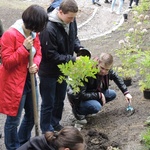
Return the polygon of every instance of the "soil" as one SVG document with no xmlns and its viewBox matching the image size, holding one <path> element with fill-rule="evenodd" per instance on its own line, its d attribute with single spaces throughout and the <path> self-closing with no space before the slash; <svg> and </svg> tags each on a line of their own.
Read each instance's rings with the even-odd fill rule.
<svg viewBox="0 0 150 150">
<path fill-rule="evenodd" d="M 128 87 L 128 89 L 133 97 L 132 104 L 134 111 L 132 112 L 126 112 L 127 104 L 123 95 L 115 84 L 112 81 L 109 87 L 117 91 L 117 98 L 113 101 L 104 105 L 101 111 L 95 116 L 87 118 L 88 123 L 82 127 L 81 131 L 85 138 L 87 145 L 87 150 L 114 150 L 111 148 L 118 148 L 118 150 L 144 150 L 145 148 L 141 141 L 141 135 L 146 129 L 145 122 L 148 116 L 150 116 L 150 100 L 144 99 L 143 94 L 139 89 L 138 81 L 140 80 L 140 76 L 137 74 L 132 80 L 132 85 Z M 129 19 L 117 30 L 109 34 L 95 39 L 83 41 L 80 43 L 84 46 L 90 50 L 93 56 L 99 55 L 102 52 L 107 52 L 111 53 L 114 57 L 115 64 L 121 63 L 116 56 L 114 50 L 119 47 L 118 41 L 124 38 L 129 28 L 134 27 L 135 25 L 132 12 L 130 12 L 128 17 Z M 11 7 L 7 7 L 7 5 L 3 6 L 0 5 L 0 12 L 2 20 L 4 24 L 4 28 L 6 29 L 21 15 L 22 9 L 15 8 Z M 70 107 L 66 98 L 64 111 L 62 123 L 64 125 L 71 125 L 74 119 L 71 112 Z M 142 44 L 143 48 L 148 50 L 150 46 L 150 25 L 149 23 L 145 25 L 149 32 L 144 36 L 144 41 Z M 82 14 L 83 11 L 80 11 L 77 18 L 77 22 L 81 22 L 87 18 L 89 14 L 87 13 Z M 147 11 L 144 13 L 150 15 L 150 11 Z M 10 8 L 13 13 L 10 13 Z M 4 150 L 4 148 L 1 149 Z"/>
</svg>

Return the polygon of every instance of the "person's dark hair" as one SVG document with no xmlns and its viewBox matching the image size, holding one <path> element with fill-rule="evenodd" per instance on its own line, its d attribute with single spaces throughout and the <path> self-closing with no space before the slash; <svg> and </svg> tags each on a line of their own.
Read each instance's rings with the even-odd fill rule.
<svg viewBox="0 0 150 150">
<path fill-rule="evenodd" d="M 43 30 L 46 25 L 46 24 L 48 20 L 48 16 L 46 12 L 43 7 L 42 7 L 38 5 L 32 5 L 30 6 L 23 12 L 22 17 L 25 27 L 25 28 L 35 32 L 39 32 Z"/>
<path fill-rule="evenodd" d="M 77 13 L 78 11 L 78 6 L 75 0 L 63 0 L 60 5 L 59 9 L 62 10 L 63 13 L 66 14 L 69 12 Z"/>
<path fill-rule="evenodd" d="M 75 150 L 79 149 L 79 144 L 84 144 L 85 142 L 83 137 L 79 130 L 77 128 L 70 126 L 66 126 L 68 127 L 64 127 L 60 132 L 47 132 L 45 133 L 45 137 L 49 145 L 53 146 L 54 148 L 58 150 L 58 149 L 62 147 L 67 148 L 69 148 L 71 150 Z"/>
</svg>

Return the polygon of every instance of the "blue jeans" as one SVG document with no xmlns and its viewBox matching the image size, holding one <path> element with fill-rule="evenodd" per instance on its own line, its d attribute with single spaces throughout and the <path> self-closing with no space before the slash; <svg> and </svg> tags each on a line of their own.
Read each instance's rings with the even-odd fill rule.
<svg viewBox="0 0 150 150">
<path fill-rule="evenodd" d="M 7 115 L 7 116 L 4 128 L 5 138 L 5 143 L 7 150 L 16 150 L 19 146 L 23 144 L 29 140 L 31 136 L 31 131 L 34 125 L 33 105 L 32 100 L 32 93 L 30 92 L 27 93 L 22 96 L 22 97 L 19 108 L 17 116 L 14 117 L 10 116 Z M 22 113 L 24 107 L 25 111 L 25 113 L 23 117 L 23 119 L 19 128 L 19 130 L 18 131 L 18 126 L 19 126 Z"/>
<path fill-rule="evenodd" d="M 119 0 L 119 6 L 117 11 L 120 13 L 121 13 L 122 8 L 124 1 L 123 0 Z M 115 6 L 116 0 L 113 0 L 111 6 L 111 10 L 113 11 Z"/>
<path fill-rule="evenodd" d="M 77 111 L 78 111 L 79 114 L 84 115 L 85 115 L 85 116 L 89 114 L 93 114 L 97 113 L 101 110 L 102 106 L 97 100 L 90 100 L 86 101 L 83 101 L 81 102 L 79 107 Z M 116 94 L 117 93 L 113 90 L 109 89 L 105 91 L 103 91 L 103 95 L 104 94 L 106 99 L 106 103 L 112 101 L 114 98 L 115 100 Z"/>
<path fill-rule="evenodd" d="M 57 78 L 41 77 L 40 78 L 40 93 L 42 98 L 41 111 L 40 117 L 41 115 L 40 122 L 40 126 L 43 134 L 44 133 L 47 131 L 54 131 L 54 128 L 60 125 L 59 123 L 62 117 L 62 114 L 64 105 L 64 101 L 66 93 L 66 89 L 67 85 L 66 82 L 62 82 L 60 85 L 57 81 L 58 80 Z"/>
</svg>

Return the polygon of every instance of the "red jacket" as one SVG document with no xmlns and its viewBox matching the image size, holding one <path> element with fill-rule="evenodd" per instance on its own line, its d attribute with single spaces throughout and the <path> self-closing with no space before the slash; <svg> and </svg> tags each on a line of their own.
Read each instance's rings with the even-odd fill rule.
<svg viewBox="0 0 150 150">
<path fill-rule="evenodd" d="M 3 35 L 1 40 L 2 50 L 2 65 L 0 65 L 0 113 L 3 113 L 12 116 L 16 116 L 17 114 L 20 102 L 22 96 L 25 83 L 28 70 L 29 56 L 29 52 L 25 49 L 23 45 L 23 41 L 25 40 L 25 37 L 18 31 L 14 28 L 10 28 L 10 29 L 6 31 Z M 33 62 L 38 66 L 39 66 L 41 59 L 41 48 L 39 38 L 37 33 L 36 36 L 34 40 L 34 46 L 36 50 L 36 53 L 34 57 Z"/>
</svg>

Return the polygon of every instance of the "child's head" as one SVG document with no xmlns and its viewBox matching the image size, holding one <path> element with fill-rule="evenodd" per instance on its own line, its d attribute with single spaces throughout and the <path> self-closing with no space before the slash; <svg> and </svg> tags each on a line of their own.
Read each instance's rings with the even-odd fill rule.
<svg viewBox="0 0 150 150">
<path fill-rule="evenodd" d="M 85 142 L 83 137 L 79 130 L 77 128 L 70 126 L 66 126 L 68 127 L 65 127 L 58 132 L 54 133 L 50 132 L 47 132 L 45 135 L 45 137 L 48 143 L 54 147 L 55 149 L 60 150 L 85 150 Z"/>
<path fill-rule="evenodd" d="M 98 66 L 100 70 L 99 74 L 102 75 L 107 75 L 110 69 L 112 68 L 113 64 L 113 56 L 111 54 L 107 53 L 101 53 L 100 57 L 99 58 L 99 65 Z"/>
</svg>

